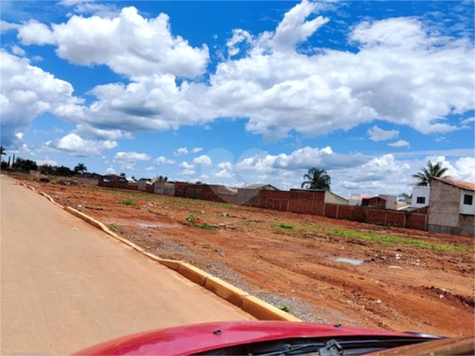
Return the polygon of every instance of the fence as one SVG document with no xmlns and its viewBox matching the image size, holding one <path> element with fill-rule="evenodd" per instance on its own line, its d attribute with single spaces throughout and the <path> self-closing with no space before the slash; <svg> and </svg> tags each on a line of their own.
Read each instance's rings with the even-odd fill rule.
<svg viewBox="0 0 475 356">
<path fill-rule="evenodd" d="M 371 224 L 414 229 L 427 230 L 428 218 L 428 207 L 409 212 L 362 206 L 354 206 L 339 204 L 325 203 L 325 191 L 308 191 L 296 189 L 285 191 L 262 190 L 260 191 L 239 189 L 238 194 L 232 194 L 220 192 L 220 186 L 215 186 L 203 184 L 190 184 L 183 182 L 174 182 L 174 196 L 233 204 L 237 204 L 275 210 L 304 214 L 323 216 L 336 219 L 342 219 L 367 223 Z M 114 182 L 99 182 L 99 185 L 112 188 L 128 188 L 127 182 L 118 181 Z M 153 185 L 146 185 L 146 191 L 152 193 L 158 193 L 162 191 Z"/>
<path fill-rule="evenodd" d="M 268 191 L 262 190 L 251 200 L 249 205 L 262 208 L 305 214 L 324 216 L 329 218 L 350 220 L 372 224 L 423 230 L 427 230 L 427 218 L 428 212 L 427 207 L 410 212 L 348 205 L 325 203 L 325 192 L 308 192 L 300 190 L 280 191 Z"/>
</svg>

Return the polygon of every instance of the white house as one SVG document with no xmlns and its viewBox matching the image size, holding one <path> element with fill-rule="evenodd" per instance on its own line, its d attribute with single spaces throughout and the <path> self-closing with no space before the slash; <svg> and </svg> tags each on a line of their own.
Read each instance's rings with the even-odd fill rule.
<svg viewBox="0 0 475 356">
<path fill-rule="evenodd" d="M 427 206 L 429 206 L 430 194 L 430 187 L 418 186 L 414 186 L 413 189 L 412 194 L 412 198 L 411 207 L 416 208 L 421 208 Z"/>
</svg>

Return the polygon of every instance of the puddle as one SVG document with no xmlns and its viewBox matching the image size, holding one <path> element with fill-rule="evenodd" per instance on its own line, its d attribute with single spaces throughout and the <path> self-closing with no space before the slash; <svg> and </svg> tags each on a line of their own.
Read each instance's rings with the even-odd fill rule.
<svg viewBox="0 0 475 356">
<path fill-rule="evenodd" d="M 157 224 L 153 224 L 139 223 L 138 225 L 144 228 L 157 228 L 160 226 Z"/>
<path fill-rule="evenodd" d="M 355 259 L 339 257 L 340 258 L 335 258 L 333 259 L 337 262 L 348 263 L 352 265 L 357 266 L 361 265 L 365 262 L 364 261 Z"/>
</svg>

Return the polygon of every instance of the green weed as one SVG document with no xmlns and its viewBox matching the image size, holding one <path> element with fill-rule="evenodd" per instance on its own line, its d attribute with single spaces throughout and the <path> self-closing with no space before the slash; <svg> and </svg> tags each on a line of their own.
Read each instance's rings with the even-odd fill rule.
<svg viewBox="0 0 475 356">
<path fill-rule="evenodd" d="M 185 220 L 189 223 L 192 224 L 194 223 L 196 219 L 194 215 L 190 214 Z"/>
<path fill-rule="evenodd" d="M 219 227 L 215 225 L 211 225 L 204 223 L 206 224 L 193 224 L 192 226 L 203 229 L 208 230 L 217 230 L 218 228 Z"/>
<path fill-rule="evenodd" d="M 469 252 L 473 250 L 465 247 L 434 243 L 408 238 L 400 237 L 391 235 L 387 235 L 377 234 L 373 232 L 368 232 L 364 233 L 360 232 L 356 232 L 351 230 L 330 229 L 326 232 L 335 235 L 347 237 L 358 238 L 367 241 L 375 241 L 387 244 L 391 243 L 396 244 L 409 246 L 422 248 L 426 249 L 446 251 L 452 251 Z"/>
<path fill-rule="evenodd" d="M 125 199 L 127 200 L 124 200 L 120 203 L 127 206 L 132 206 L 136 205 L 136 203 L 130 199 Z"/>
<path fill-rule="evenodd" d="M 272 223 L 271 226 L 275 228 L 285 229 L 287 230 L 291 230 L 295 231 L 300 229 L 292 225 L 284 223 Z"/>
</svg>

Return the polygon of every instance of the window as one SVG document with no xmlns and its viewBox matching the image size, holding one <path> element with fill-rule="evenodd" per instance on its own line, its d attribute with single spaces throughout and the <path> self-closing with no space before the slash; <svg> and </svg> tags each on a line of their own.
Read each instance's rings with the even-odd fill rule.
<svg viewBox="0 0 475 356">
<path fill-rule="evenodd" d="M 425 197 L 417 197 L 416 202 L 418 204 L 425 204 Z"/>
<path fill-rule="evenodd" d="M 464 193 L 464 197 L 463 204 L 466 205 L 472 205 L 473 203 L 473 195 L 465 194 Z"/>
</svg>

